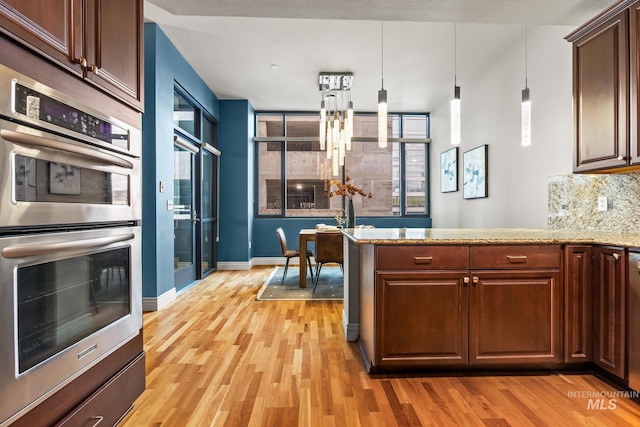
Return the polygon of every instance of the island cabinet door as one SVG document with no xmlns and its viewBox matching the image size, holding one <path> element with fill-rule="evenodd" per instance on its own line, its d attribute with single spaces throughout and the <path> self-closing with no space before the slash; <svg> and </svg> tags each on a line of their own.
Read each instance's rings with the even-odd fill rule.
<svg viewBox="0 0 640 427">
<path fill-rule="evenodd" d="M 501 271 L 471 271 L 469 319 L 469 364 L 474 365 L 490 364 L 497 367 L 501 364 L 518 365 L 560 364 L 563 360 L 562 347 L 562 298 L 559 270 L 520 270 Z"/>
<path fill-rule="evenodd" d="M 626 254 L 623 248 L 596 246 L 594 250 L 594 281 L 593 304 L 593 362 L 600 367 L 620 378 L 625 378 L 626 346 L 626 291 L 627 285 L 626 268 Z"/>
<path fill-rule="evenodd" d="M 468 271 L 450 271 L 424 272 L 376 273 L 376 355 L 374 363 L 380 366 L 420 366 L 465 365 L 468 361 Z"/>
<path fill-rule="evenodd" d="M 592 311 L 593 291 L 592 287 L 593 279 L 593 247 L 589 245 L 569 245 L 565 248 L 564 267 L 564 363 L 582 363 L 592 361 Z"/>
</svg>

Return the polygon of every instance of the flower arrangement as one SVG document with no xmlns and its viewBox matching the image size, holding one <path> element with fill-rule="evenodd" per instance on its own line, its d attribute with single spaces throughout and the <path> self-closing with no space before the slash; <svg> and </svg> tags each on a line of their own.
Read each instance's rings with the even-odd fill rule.
<svg viewBox="0 0 640 427">
<path fill-rule="evenodd" d="M 337 180 L 331 180 L 329 184 L 332 186 L 334 185 L 338 188 L 334 191 L 329 192 L 329 197 L 333 197 L 334 195 L 346 197 L 351 200 L 357 193 L 363 197 L 372 198 L 372 193 L 367 193 L 361 188 L 357 187 L 350 182 L 351 178 L 348 176 L 345 177 L 345 182 L 343 183 Z"/>
</svg>

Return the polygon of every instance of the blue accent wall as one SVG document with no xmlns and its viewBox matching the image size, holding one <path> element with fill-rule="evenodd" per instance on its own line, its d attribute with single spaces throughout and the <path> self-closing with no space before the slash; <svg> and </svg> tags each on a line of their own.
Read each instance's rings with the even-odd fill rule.
<svg viewBox="0 0 640 427">
<path fill-rule="evenodd" d="M 221 152 L 220 185 L 220 237 L 218 249 L 218 260 L 222 262 L 248 262 L 252 258 L 253 208 L 254 180 L 254 110 L 247 100 L 224 100 L 219 102 L 220 108 L 220 122 L 218 128 L 218 146 Z"/>
<path fill-rule="evenodd" d="M 222 153 L 220 161 L 220 204 L 218 262 L 247 263 L 254 257 L 280 257 L 281 253 L 275 231 L 277 227 L 283 227 L 292 248 L 298 248 L 298 231 L 303 228 L 312 228 L 318 223 L 334 224 L 334 218 L 254 218 L 255 206 L 254 138 L 255 112 L 248 100 L 219 100 L 176 49 L 156 23 L 145 23 L 145 112 L 143 119 L 143 297 L 157 297 L 174 288 L 174 259 L 173 212 L 167 209 L 167 201 L 173 199 L 173 93 L 176 82 L 218 122 L 218 148 Z M 431 218 L 369 218 L 361 217 L 356 222 L 381 227 L 431 227 Z M 164 182 L 165 191 L 160 193 L 158 184 Z"/>
<path fill-rule="evenodd" d="M 156 23 L 146 23 L 144 27 L 145 47 L 144 53 L 145 85 L 145 112 L 143 116 L 143 205 L 143 224 L 142 228 L 143 248 L 143 297 L 157 297 L 172 289 L 174 285 L 174 259 L 173 212 L 167 209 L 167 200 L 173 200 L 173 139 L 174 135 L 173 114 L 173 97 L 175 82 L 180 85 L 207 111 L 218 121 L 220 115 L 218 99 L 177 50 Z M 164 182 L 165 191 L 160 193 L 158 184 Z"/>
</svg>

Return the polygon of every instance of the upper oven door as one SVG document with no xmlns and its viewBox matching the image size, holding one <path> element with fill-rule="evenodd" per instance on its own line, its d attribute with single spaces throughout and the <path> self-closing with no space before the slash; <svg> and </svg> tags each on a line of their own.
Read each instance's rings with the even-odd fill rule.
<svg viewBox="0 0 640 427">
<path fill-rule="evenodd" d="M 141 182 L 140 159 L 104 149 L 89 146 L 83 143 L 4 120 L 0 120 L 0 223 L 2 227 L 18 228 L 133 221 L 141 220 Z"/>
</svg>

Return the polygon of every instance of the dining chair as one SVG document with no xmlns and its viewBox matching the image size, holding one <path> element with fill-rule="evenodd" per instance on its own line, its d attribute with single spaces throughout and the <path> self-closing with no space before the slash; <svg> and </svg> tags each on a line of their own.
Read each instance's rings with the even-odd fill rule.
<svg viewBox="0 0 640 427">
<path fill-rule="evenodd" d="M 312 293 L 314 293 L 317 286 L 322 265 L 326 263 L 339 263 L 342 270 L 343 268 L 343 237 L 342 233 L 330 232 L 317 232 L 315 238 L 315 258 L 316 266 L 314 286 Z"/>
<path fill-rule="evenodd" d="M 282 284 L 287 275 L 289 263 L 291 258 L 297 257 L 301 256 L 299 250 L 288 249 L 285 234 L 282 228 L 278 227 L 276 231 L 277 232 L 281 248 L 282 254 L 286 259 L 285 267 L 282 278 L 281 283 Z M 307 249 L 306 254 L 307 263 L 312 280 L 314 276 L 310 258 L 313 256 L 313 252 Z"/>
</svg>

